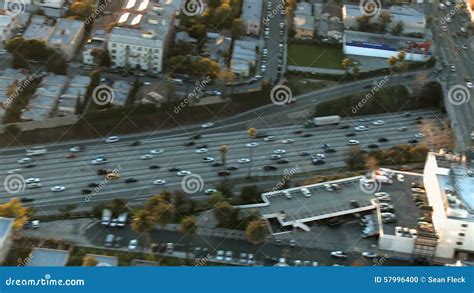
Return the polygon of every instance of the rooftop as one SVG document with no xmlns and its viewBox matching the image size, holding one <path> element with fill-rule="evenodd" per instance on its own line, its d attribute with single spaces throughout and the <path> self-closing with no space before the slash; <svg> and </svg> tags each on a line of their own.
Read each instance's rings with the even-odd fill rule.
<svg viewBox="0 0 474 293">
<path fill-rule="evenodd" d="M 57 20 L 54 30 L 51 35 L 49 39 L 49 43 L 56 45 L 68 45 L 72 43 L 79 33 L 80 34 L 84 29 L 84 22 L 77 20 L 61 18 Z"/>
<path fill-rule="evenodd" d="M 69 258 L 70 252 L 68 251 L 59 250 L 42 248 L 33 248 L 31 253 L 30 260 L 26 266 L 65 266 L 67 263 Z"/>
<path fill-rule="evenodd" d="M 261 21 L 263 5 L 262 7 L 262 1 L 258 0 L 244 0 L 242 5 L 242 9 L 241 18 L 246 21 L 254 21 L 259 22 Z"/>
</svg>

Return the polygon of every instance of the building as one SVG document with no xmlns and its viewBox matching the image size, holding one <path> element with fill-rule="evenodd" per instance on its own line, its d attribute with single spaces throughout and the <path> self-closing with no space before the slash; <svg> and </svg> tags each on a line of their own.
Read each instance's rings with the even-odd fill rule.
<svg viewBox="0 0 474 293">
<path fill-rule="evenodd" d="M 235 40 L 234 43 L 233 52 L 231 62 L 231 69 L 233 73 L 239 76 L 248 77 L 250 73 L 251 68 L 255 66 L 257 61 L 257 42 L 248 40 Z"/>
<path fill-rule="evenodd" d="M 246 33 L 249 35 L 253 35 L 257 36 L 260 34 L 262 19 L 263 3 L 259 0 L 243 0 L 241 17 L 240 18 L 244 20 L 246 25 Z"/>
<path fill-rule="evenodd" d="M 102 50 L 106 50 L 106 43 L 107 39 L 106 32 L 103 30 L 95 30 L 92 34 L 90 39 L 88 39 L 83 49 L 83 63 L 87 65 L 95 65 L 95 58 L 93 55 L 93 51 L 96 49 Z"/>
<path fill-rule="evenodd" d="M 312 4 L 305 2 L 298 2 L 294 14 L 293 22 L 293 26 L 295 33 L 294 37 L 298 39 L 311 39 L 314 37 L 315 29 L 315 18 L 312 12 Z"/>
<path fill-rule="evenodd" d="M 113 99 L 112 104 L 119 106 L 122 106 L 126 104 L 129 95 L 132 87 L 131 85 L 128 81 L 120 80 L 115 80 L 112 86 L 114 98 Z"/>
<path fill-rule="evenodd" d="M 66 0 L 33 0 L 33 3 L 45 13 L 45 15 L 56 18 L 63 17 L 64 13 L 64 10 L 66 6 Z"/>
<path fill-rule="evenodd" d="M 404 51 L 406 54 L 406 61 L 426 61 L 431 58 L 433 49 L 432 41 L 423 39 L 402 37 L 387 35 L 369 33 L 363 32 L 346 30 L 344 33 L 343 42 L 343 50 L 345 55 L 355 55 L 372 57 L 387 58 L 397 55 L 399 51 Z"/>
<path fill-rule="evenodd" d="M 14 225 L 14 219 L 0 217 L 0 264 L 4 261 L 10 249 L 12 241 L 12 236 Z"/>
<path fill-rule="evenodd" d="M 38 266 L 43 267 L 47 266 L 48 267 L 52 266 L 53 267 L 61 267 L 66 266 L 69 258 L 70 252 L 68 251 L 52 249 L 42 248 L 33 248 L 33 249 L 29 257 L 29 262 L 25 265 L 31 267 L 36 267 Z"/>
<path fill-rule="evenodd" d="M 83 21 L 76 20 L 70 19 L 64 19 L 62 18 L 57 20 L 55 27 L 48 40 L 48 44 L 62 53 L 66 60 L 69 61 L 73 59 L 75 55 L 82 43 L 84 37 L 85 31 L 85 25 Z"/>
<path fill-rule="evenodd" d="M 474 163 L 466 161 L 465 157 L 448 154 L 442 152 L 438 153 L 429 153 L 424 170 L 424 183 L 427 198 L 432 209 L 432 219 L 434 227 L 440 237 L 436 247 L 435 255 L 440 258 L 457 259 L 463 260 L 468 257 L 474 258 Z"/>
<path fill-rule="evenodd" d="M 201 55 L 215 61 L 219 64 L 221 68 L 226 67 L 227 61 L 226 55 L 229 51 L 232 43 L 232 39 L 223 35 L 219 33 L 212 32 L 208 32 L 206 40 L 202 50 L 204 51 Z"/>
<path fill-rule="evenodd" d="M 34 39 L 42 40 L 43 41 L 48 42 L 49 38 L 53 31 L 54 27 L 51 21 L 44 16 L 39 15 L 35 15 L 31 17 L 30 23 L 24 33 L 22 37 L 27 40 Z"/>
<path fill-rule="evenodd" d="M 12 37 L 16 28 L 18 27 L 18 18 L 13 16 L 5 15 L 0 15 L 0 42 L 3 43 Z"/>
<path fill-rule="evenodd" d="M 18 86 L 13 92 L 9 92 L 11 87 L 12 88 L 17 85 L 21 84 L 25 85 L 26 83 L 31 82 L 27 74 L 27 70 L 23 69 L 19 69 L 5 68 L 0 74 L 0 124 L 2 124 L 6 109 L 11 105 L 15 98 L 19 95 L 20 91 Z"/>
<path fill-rule="evenodd" d="M 119 257 L 102 255 L 90 254 L 88 254 L 85 256 L 92 257 L 98 261 L 96 262 L 98 262 L 96 266 L 109 266 L 107 267 L 114 266 L 118 266 L 119 259 L 117 258 Z"/>
<path fill-rule="evenodd" d="M 165 4 L 161 5 L 144 0 L 138 2 L 134 0 L 130 0 L 124 3 L 123 12 L 119 18 L 118 26 L 113 28 L 109 36 L 107 47 L 110 55 L 113 68 L 123 68 L 138 69 L 152 73 L 160 73 L 163 69 L 163 59 L 167 48 L 173 37 L 173 23 L 176 11 L 175 6 Z M 122 25 L 127 27 L 120 27 Z"/>
<path fill-rule="evenodd" d="M 91 78 L 88 76 L 84 76 L 78 75 L 71 80 L 67 88 L 64 93 L 60 97 L 58 107 L 59 116 L 64 116 L 71 115 L 75 114 L 77 105 L 79 101 L 83 101 L 87 90 L 87 88 L 91 81 Z"/>
<path fill-rule="evenodd" d="M 425 33 L 426 25 L 426 19 L 423 12 L 414 8 L 407 6 L 400 6 L 394 5 L 387 9 L 381 9 L 379 13 L 370 18 L 370 22 L 373 23 L 380 22 L 378 16 L 383 12 L 388 12 L 392 16 L 392 20 L 386 28 L 388 31 L 393 30 L 398 23 L 403 22 L 403 34 L 419 34 L 423 35 Z M 360 17 L 365 16 L 358 5 L 344 5 L 342 9 L 343 21 L 345 28 L 349 30 L 358 30 L 358 24 L 357 19 Z"/>
</svg>

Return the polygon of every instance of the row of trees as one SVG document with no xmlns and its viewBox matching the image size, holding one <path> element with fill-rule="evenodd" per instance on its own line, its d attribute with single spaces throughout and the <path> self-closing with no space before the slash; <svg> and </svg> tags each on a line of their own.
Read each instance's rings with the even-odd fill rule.
<svg viewBox="0 0 474 293">
<path fill-rule="evenodd" d="M 393 18 L 389 11 L 383 11 L 378 15 L 377 19 L 374 19 L 375 15 L 365 15 L 357 17 L 356 20 L 359 30 L 364 32 L 387 33 L 389 25 L 393 22 Z M 402 35 L 404 28 L 404 24 L 402 20 L 395 25 L 389 33 L 396 35 Z"/>
</svg>

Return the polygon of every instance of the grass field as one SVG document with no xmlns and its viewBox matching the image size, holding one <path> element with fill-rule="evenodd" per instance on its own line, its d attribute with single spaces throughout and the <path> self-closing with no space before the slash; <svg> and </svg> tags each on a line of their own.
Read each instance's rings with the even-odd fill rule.
<svg viewBox="0 0 474 293">
<path fill-rule="evenodd" d="M 324 47 L 316 45 L 296 44 L 290 44 L 288 47 L 288 65 L 298 66 L 313 67 L 317 67 L 333 69 L 343 69 L 341 65 L 342 60 L 344 59 L 344 55 L 341 48 L 337 47 Z"/>
</svg>

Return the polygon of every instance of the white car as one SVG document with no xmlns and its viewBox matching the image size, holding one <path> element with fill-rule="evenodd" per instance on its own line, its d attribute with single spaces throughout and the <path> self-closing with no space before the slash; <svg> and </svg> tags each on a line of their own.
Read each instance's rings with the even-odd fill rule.
<svg viewBox="0 0 474 293">
<path fill-rule="evenodd" d="M 238 163 L 243 164 L 251 162 L 250 161 L 250 159 L 246 158 L 240 158 L 238 161 Z"/>
<path fill-rule="evenodd" d="M 384 121 L 382 120 L 377 120 L 373 122 L 373 125 L 384 125 Z"/>
<path fill-rule="evenodd" d="M 367 258 L 375 258 L 379 256 L 376 253 L 372 252 L 362 252 L 362 256 L 366 257 Z"/>
<path fill-rule="evenodd" d="M 90 164 L 96 165 L 105 164 L 107 161 L 108 160 L 103 157 L 98 157 L 90 162 L 92 163 Z"/>
<path fill-rule="evenodd" d="M 252 143 L 248 143 L 247 142 L 246 147 L 257 147 L 259 144 L 257 142 L 253 142 Z"/>
<path fill-rule="evenodd" d="M 311 197 L 312 194 L 309 189 L 305 188 L 301 188 L 301 192 L 302 192 L 304 196 L 309 197 Z"/>
<path fill-rule="evenodd" d="M 472 82 L 466 82 L 466 87 L 471 88 L 473 88 L 474 86 Z"/>
<path fill-rule="evenodd" d="M 315 155 L 313 155 L 313 158 L 317 159 L 321 159 L 319 160 L 324 159 L 327 157 L 323 154 L 319 153 Z"/>
<path fill-rule="evenodd" d="M 357 140 L 348 140 L 347 144 L 350 145 L 358 145 L 361 143 Z"/>
<path fill-rule="evenodd" d="M 416 188 L 411 188 L 412 192 L 417 193 L 425 193 L 425 190 L 420 188 L 418 188 L 414 187 Z"/>
<path fill-rule="evenodd" d="M 209 128 L 215 125 L 213 124 L 215 123 L 210 122 L 204 124 L 203 125 L 202 123 L 201 128 Z"/>
<path fill-rule="evenodd" d="M 206 157 L 202 159 L 204 163 L 205 162 L 214 162 L 214 158 L 210 157 Z"/>
<path fill-rule="evenodd" d="M 400 182 L 404 182 L 404 175 L 402 174 L 397 174 L 397 180 Z"/>
<path fill-rule="evenodd" d="M 380 201 L 390 201 L 391 199 L 390 194 L 386 192 L 377 192 L 374 194 L 376 198 Z"/>
<path fill-rule="evenodd" d="M 131 239 L 133 240 L 130 240 L 128 247 L 129 250 L 136 250 L 138 246 L 138 241 L 135 239 Z"/>
<path fill-rule="evenodd" d="M 269 137 L 265 137 L 264 140 L 264 141 L 269 142 L 270 141 L 274 141 L 275 139 L 275 137 L 273 136 L 267 136 Z"/>
<path fill-rule="evenodd" d="M 109 136 L 111 137 L 107 137 L 105 140 L 106 143 L 114 143 L 119 141 L 119 137 L 117 136 Z"/>
<path fill-rule="evenodd" d="M 205 148 L 202 148 L 195 150 L 195 153 L 206 153 L 208 150 Z"/>
<path fill-rule="evenodd" d="M 192 173 L 192 172 L 184 170 L 177 172 L 177 175 L 180 176 L 184 176 L 191 175 Z"/>
<path fill-rule="evenodd" d="M 226 251 L 225 256 L 225 261 L 230 262 L 233 260 L 233 252 L 231 251 Z"/>
<path fill-rule="evenodd" d="M 63 186 L 55 186 L 51 188 L 51 191 L 54 192 L 61 192 L 65 190 L 66 188 Z"/>
<path fill-rule="evenodd" d="M 166 181 L 161 179 L 156 179 L 158 180 L 155 180 L 154 179 L 153 184 L 158 185 L 162 185 L 166 184 Z"/>
<path fill-rule="evenodd" d="M 82 151 L 82 148 L 79 146 L 76 146 L 72 147 L 68 150 L 73 153 L 80 152 Z"/>
<path fill-rule="evenodd" d="M 26 157 L 21 159 L 20 159 L 16 162 L 19 164 L 24 164 L 32 162 L 32 158 Z"/>
<path fill-rule="evenodd" d="M 365 126 L 363 125 L 359 125 L 361 126 L 358 126 L 354 128 L 356 132 L 357 131 L 366 131 L 369 129 Z"/>
<path fill-rule="evenodd" d="M 401 132 L 404 131 L 408 130 L 407 129 L 407 127 L 399 127 L 397 130 Z"/>
<path fill-rule="evenodd" d="M 217 190 L 212 188 L 208 189 L 206 189 L 205 192 L 206 195 L 212 195 L 212 194 L 217 192 Z"/>
<path fill-rule="evenodd" d="M 39 228 L 40 222 L 39 220 L 32 220 L 31 223 L 32 228 L 35 229 Z"/>
<path fill-rule="evenodd" d="M 42 187 L 42 183 L 38 182 L 34 182 L 32 183 L 26 184 L 26 188 L 29 189 L 38 188 Z"/>
<path fill-rule="evenodd" d="M 139 158 L 143 160 L 148 160 L 153 158 L 154 156 L 150 154 L 146 154 L 144 155 L 143 155 Z"/>
<path fill-rule="evenodd" d="M 155 155 L 163 153 L 163 149 L 153 149 L 155 150 L 151 150 L 150 153 L 151 154 Z"/>
<path fill-rule="evenodd" d="M 287 152 L 283 149 L 277 149 L 272 152 L 275 154 L 284 154 Z"/>
<path fill-rule="evenodd" d="M 22 172 L 21 171 L 21 169 L 13 169 L 8 171 L 7 170 L 7 174 L 14 174 Z"/>
<path fill-rule="evenodd" d="M 217 250 L 216 259 L 218 261 L 223 261 L 224 259 L 224 252 L 223 250 L 219 250 L 218 252 Z"/>
<path fill-rule="evenodd" d="M 348 256 L 345 252 L 341 251 L 333 251 L 329 254 L 331 254 L 331 256 L 339 258 L 347 258 Z"/>
<path fill-rule="evenodd" d="M 286 144 L 291 144 L 295 141 L 292 139 L 285 139 L 281 141 L 283 142 L 281 143 Z"/>
<path fill-rule="evenodd" d="M 282 156 L 277 154 L 272 154 L 270 157 L 271 160 L 278 160 L 282 158 Z"/>
<path fill-rule="evenodd" d="M 35 183 L 39 183 L 41 180 L 38 178 L 29 178 L 25 180 L 25 183 L 28 184 Z"/>
<path fill-rule="evenodd" d="M 421 138 L 425 137 L 425 135 L 421 133 L 417 133 L 413 136 L 416 138 Z"/>
</svg>

